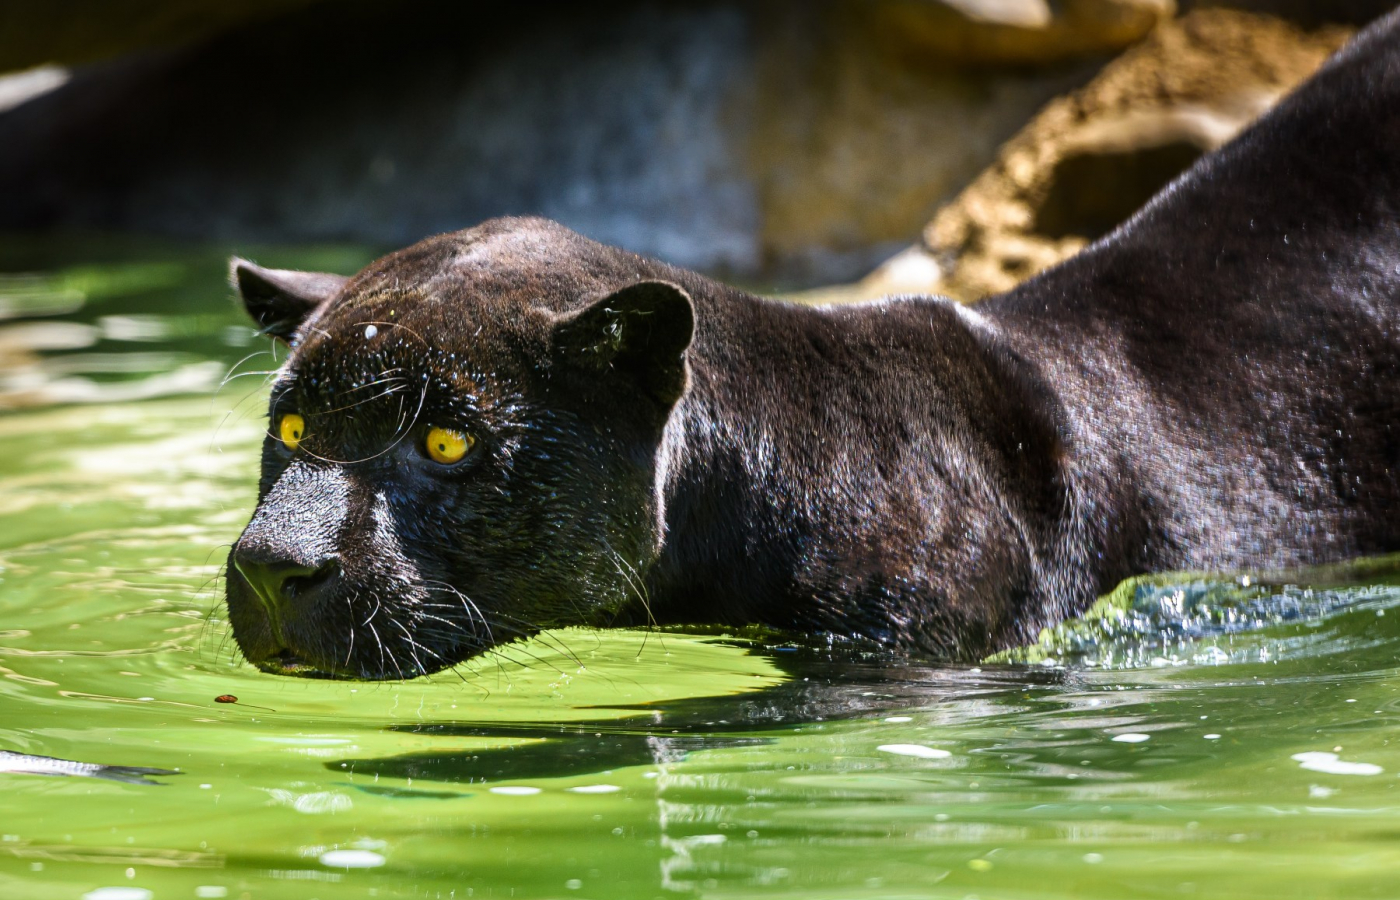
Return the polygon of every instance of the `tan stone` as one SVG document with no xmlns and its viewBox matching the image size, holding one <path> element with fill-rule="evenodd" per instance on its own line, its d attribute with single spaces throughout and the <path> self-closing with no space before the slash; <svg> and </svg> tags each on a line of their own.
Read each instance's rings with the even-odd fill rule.
<svg viewBox="0 0 1400 900">
<path fill-rule="evenodd" d="M 1150 38 L 1113 62 L 1085 87 L 1051 103 L 1001 149 L 997 160 L 927 224 L 921 244 L 899 254 L 862 281 L 848 296 L 858 297 L 910 292 L 947 294 L 966 301 L 1004 290 L 1062 260 L 1119 223 L 1201 154 L 1225 142 L 1310 74 L 1348 37 L 1349 28 L 1331 27 L 1309 32 L 1270 17 L 1216 9 L 1200 10 L 1156 28 Z"/>
<path fill-rule="evenodd" d="M 840 0 L 825 7 L 772 7 L 757 29 L 759 58 L 751 96 L 754 112 L 749 167 L 758 190 L 761 255 L 770 261 L 811 259 L 805 280 L 822 279 L 822 259 L 864 255 L 865 265 L 902 242 L 992 159 L 997 149 L 1049 98 L 1083 83 L 1102 67 L 1104 57 L 1140 40 L 1175 10 L 1175 0 L 1067 0 L 1050 5 L 1042 0 Z"/>
</svg>

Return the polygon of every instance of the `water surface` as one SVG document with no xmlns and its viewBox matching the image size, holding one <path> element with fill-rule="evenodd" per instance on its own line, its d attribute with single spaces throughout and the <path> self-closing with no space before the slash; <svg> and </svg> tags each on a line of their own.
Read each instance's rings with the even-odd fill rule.
<svg viewBox="0 0 1400 900">
<path fill-rule="evenodd" d="M 1299 586 L 1191 576 L 1128 584 L 1097 618 L 1061 630 L 1011 663 L 943 667 L 838 645 L 803 646 L 759 635 L 560 631 L 428 679 L 373 685 L 264 676 L 239 661 L 220 604 L 219 566 L 252 507 L 268 353 L 237 317 L 223 282 L 222 253 L 137 244 L 9 242 L 0 255 L 0 508 L 0 750 L 181 771 L 155 785 L 0 773 L 0 898 L 156 898 L 852 898 L 1394 897 L 1400 861 L 1400 745 L 1391 746 L 1400 709 L 1400 584 L 1391 567 L 1312 573 Z M 264 263 L 353 270 L 369 253 L 352 247 L 255 252 Z"/>
</svg>

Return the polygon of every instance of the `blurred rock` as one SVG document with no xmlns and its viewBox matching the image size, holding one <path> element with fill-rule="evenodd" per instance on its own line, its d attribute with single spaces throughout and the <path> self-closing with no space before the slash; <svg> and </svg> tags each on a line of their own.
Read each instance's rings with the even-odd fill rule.
<svg viewBox="0 0 1400 900">
<path fill-rule="evenodd" d="M 1077 252 L 1085 243 L 1110 231 L 1205 152 L 1221 145 L 1315 70 L 1352 33 L 1350 28 L 1335 25 L 1308 32 L 1276 18 L 1211 8 L 1160 26 L 1150 38 L 1109 65 L 1087 86 L 1050 104 L 1000 150 L 996 162 L 935 216 L 923 233 L 922 242 L 894 256 L 853 289 L 837 296 L 846 299 L 901 293 L 942 293 L 967 301 L 1004 290 Z"/>
<path fill-rule="evenodd" d="M 866 7 L 884 42 L 917 48 L 951 65 L 1041 65 L 1089 55 L 1112 53 L 1144 37 L 1156 24 L 1176 12 L 1176 0 L 1061 0 L 1052 4 L 1047 0 L 892 0 Z"/>
<path fill-rule="evenodd" d="M 1037 62 L 1114 51 L 1140 38 L 1163 13 L 1172 14 L 1172 0 L 907 0 L 869 4 L 853 0 L 858 14 L 879 18 L 887 35 L 899 43 L 914 41 L 957 60 L 976 64 L 998 61 Z M 315 4 L 321 17 L 329 21 L 341 16 L 340 0 L 220 0 L 216 3 L 175 0 L 0 0 L 0 73 L 50 64 L 73 66 L 153 48 L 167 48 L 218 34 L 245 23 L 267 20 Z M 1311 27 L 1327 23 L 1362 24 L 1394 7 L 1390 0 L 1182 0 L 1182 10 L 1222 6 L 1274 15 Z M 485 3 L 462 3 L 478 15 L 488 12 Z M 396 5 L 380 1 L 381 8 L 388 12 Z"/>
<path fill-rule="evenodd" d="M 909 240 L 1045 101 L 1092 78 L 1107 56 L 1143 35 L 1173 8 L 1171 0 L 800 0 L 533 4 L 528 15 L 494 5 L 429 1 L 339 0 L 263 19 L 181 48 L 155 50 L 30 81 L 28 98 L 0 116 L 0 228 L 115 229 L 235 241 L 357 240 L 391 246 L 502 214 L 535 213 L 556 218 L 595 238 L 686 265 L 750 280 L 808 283 L 855 278 Z M 277 0 L 257 0 L 236 9 L 272 10 Z"/>
<path fill-rule="evenodd" d="M 315 0 L 219 0 L 215 2 L 191 2 L 183 0 L 0 0 L 0 73 L 51 64 L 71 66 L 158 47 L 170 47 L 225 31 L 233 26 L 255 21 L 309 5 Z"/>
</svg>

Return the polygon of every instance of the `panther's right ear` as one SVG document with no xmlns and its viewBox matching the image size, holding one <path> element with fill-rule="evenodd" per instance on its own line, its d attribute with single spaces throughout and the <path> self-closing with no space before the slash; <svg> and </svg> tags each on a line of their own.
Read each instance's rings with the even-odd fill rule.
<svg viewBox="0 0 1400 900">
<path fill-rule="evenodd" d="M 259 325 L 261 331 L 288 344 L 307 316 L 316 308 L 339 293 L 348 278 L 336 274 L 267 269 L 237 257 L 231 257 L 229 270 L 231 284 L 237 290 L 250 317 Z"/>
</svg>

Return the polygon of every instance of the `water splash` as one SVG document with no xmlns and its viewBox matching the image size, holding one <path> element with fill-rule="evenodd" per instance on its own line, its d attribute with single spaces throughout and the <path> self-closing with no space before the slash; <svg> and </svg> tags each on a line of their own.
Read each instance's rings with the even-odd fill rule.
<svg viewBox="0 0 1400 900">
<path fill-rule="evenodd" d="M 1276 661 L 1289 653 L 1323 654 L 1330 648 L 1324 640 L 1290 641 L 1296 631 L 1315 632 L 1337 617 L 1365 613 L 1379 618 L 1400 602 L 1400 554 L 1330 566 L 1261 575 L 1215 576 L 1190 573 L 1144 576 L 1127 580 L 1081 616 L 1043 631 L 1035 644 L 995 654 L 988 662 L 1118 669 Z"/>
</svg>

